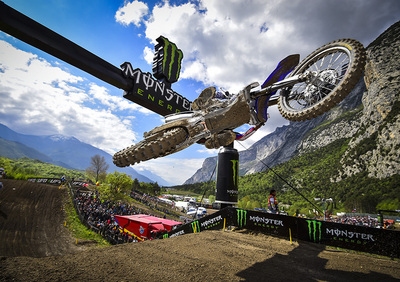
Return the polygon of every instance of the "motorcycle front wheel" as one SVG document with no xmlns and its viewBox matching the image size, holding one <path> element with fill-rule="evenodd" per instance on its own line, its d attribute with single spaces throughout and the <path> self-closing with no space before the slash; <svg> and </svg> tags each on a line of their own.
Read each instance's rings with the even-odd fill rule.
<svg viewBox="0 0 400 282">
<path fill-rule="evenodd" d="M 175 148 L 180 144 L 186 140 L 187 134 L 186 130 L 180 127 L 176 127 L 171 129 L 160 132 L 145 139 L 136 144 L 122 150 L 114 154 L 113 159 L 114 164 L 119 167 L 125 167 L 139 162 L 157 158 L 171 154 L 175 152 Z"/>
<path fill-rule="evenodd" d="M 316 77 L 311 81 L 300 82 L 282 91 L 278 101 L 278 107 L 281 114 L 284 118 L 293 121 L 301 121 L 314 118 L 330 110 L 345 98 L 352 90 L 363 74 L 366 58 L 366 53 L 363 45 L 359 42 L 352 39 L 340 39 L 327 44 L 317 49 L 303 60 L 293 71 L 288 77 L 304 73 L 308 71 L 312 72 Z"/>
</svg>

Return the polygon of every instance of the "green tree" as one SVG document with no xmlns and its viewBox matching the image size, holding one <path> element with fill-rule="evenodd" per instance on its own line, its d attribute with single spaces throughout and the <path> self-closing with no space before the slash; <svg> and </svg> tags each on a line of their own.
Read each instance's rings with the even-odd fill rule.
<svg viewBox="0 0 400 282">
<path fill-rule="evenodd" d="M 258 201 L 254 201 L 252 204 L 252 208 L 254 209 L 255 208 L 261 208 L 261 206 L 259 202 Z"/>
<path fill-rule="evenodd" d="M 156 181 L 153 185 L 153 191 L 154 195 L 160 195 L 160 191 L 161 189 L 157 182 Z"/>
<path fill-rule="evenodd" d="M 387 199 L 383 201 L 377 205 L 376 210 L 381 210 L 379 209 L 386 210 L 400 210 L 400 203 L 399 199 L 395 198 L 396 199 Z"/>
<path fill-rule="evenodd" d="M 248 201 L 246 205 L 245 209 L 252 210 L 253 209 L 253 205 L 252 201 Z"/>
<path fill-rule="evenodd" d="M 117 199 L 121 198 L 125 194 L 130 192 L 132 185 L 133 182 L 131 178 L 126 174 L 115 171 L 114 173 L 110 174 L 107 175 L 106 180 L 107 185 L 103 185 L 103 192 L 111 194 L 109 196 L 113 198 L 113 199 Z"/>
<path fill-rule="evenodd" d="M 211 204 L 214 203 L 216 198 L 215 195 L 209 195 L 208 200 L 209 198 L 209 201 Z"/>
<path fill-rule="evenodd" d="M 140 183 L 136 177 L 133 181 L 132 185 L 132 189 L 135 190 L 140 191 L 141 187 Z"/>
</svg>

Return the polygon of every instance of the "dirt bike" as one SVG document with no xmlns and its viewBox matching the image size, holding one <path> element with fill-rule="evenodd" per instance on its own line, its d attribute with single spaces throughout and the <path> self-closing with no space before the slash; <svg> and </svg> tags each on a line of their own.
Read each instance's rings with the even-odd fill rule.
<svg viewBox="0 0 400 282">
<path fill-rule="evenodd" d="M 192 111 L 176 113 L 165 117 L 165 124 L 143 134 L 145 139 L 116 153 L 113 158 L 114 164 L 121 167 L 164 156 L 177 152 L 195 143 L 203 144 L 210 149 L 230 145 L 236 140 L 245 140 L 250 136 L 267 121 L 268 117 L 267 111 L 268 107 L 278 104 L 279 111 L 283 117 L 291 121 L 302 121 L 316 117 L 328 111 L 345 98 L 351 91 L 363 74 L 366 58 L 366 53 L 362 43 L 352 39 L 340 39 L 327 44 L 319 48 L 310 54 L 299 64 L 299 54 L 291 55 L 282 60 L 277 67 L 260 87 L 258 82 L 251 83 L 237 94 L 232 95 L 227 92 L 217 92 L 215 87 L 206 88 L 192 104 Z M 245 124 L 253 125 L 245 134 L 238 134 L 232 130 Z"/>
</svg>

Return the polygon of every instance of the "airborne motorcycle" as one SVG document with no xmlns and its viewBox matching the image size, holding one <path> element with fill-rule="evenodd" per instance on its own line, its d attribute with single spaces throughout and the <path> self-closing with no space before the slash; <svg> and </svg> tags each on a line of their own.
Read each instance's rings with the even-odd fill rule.
<svg viewBox="0 0 400 282">
<path fill-rule="evenodd" d="M 345 98 L 362 76 L 366 59 L 365 49 L 361 43 L 352 39 L 340 39 L 327 44 L 314 51 L 299 64 L 299 55 L 291 55 L 281 61 L 276 68 L 261 86 L 260 90 L 253 90 L 260 85 L 256 82 L 248 85 L 236 95 L 218 92 L 212 87 L 206 88 L 192 104 L 192 111 L 179 113 L 166 116 L 165 124 L 143 134 L 145 139 L 116 153 L 113 158 L 114 163 L 120 167 L 128 166 L 143 161 L 168 155 L 179 151 L 197 142 L 205 145 L 208 149 L 231 145 L 234 140 L 243 140 L 247 138 L 265 123 L 268 118 L 267 110 L 269 106 L 278 104 L 279 111 L 284 118 L 293 121 L 301 121 L 313 118 L 326 112 L 332 108 Z M 245 134 L 237 134 L 232 130 L 245 124 L 254 125 Z M 280 90 L 277 99 L 275 94 Z"/>
</svg>

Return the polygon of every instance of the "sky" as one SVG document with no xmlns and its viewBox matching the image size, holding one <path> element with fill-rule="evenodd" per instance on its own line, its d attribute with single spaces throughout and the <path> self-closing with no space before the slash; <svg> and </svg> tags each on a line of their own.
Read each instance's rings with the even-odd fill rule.
<svg viewBox="0 0 400 282">
<path fill-rule="evenodd" d="M 236 93 L 248 84 L 256 81 L 261 84 L 275 68 L 279 61 L 288 55 L 298 53 L 303 58 L 322 45 L 340 38 L 352 38 L 358 40 L 366 46 L 400 18 L 400 0 L 225 0 L 175 1 L 67 0 L 2 0 L 6 4 L 118 67 L 124 62 L 130 62 L 134 68 L 139 68 L 144 72 L 152 72 L 152 63 L 156 38 L 162 35 L 177 45 L 184 53 L 179 81 L 172 85 L 172 89 L 193 102 L 203 88 L 214 86 Z M 116 88 L 54 57 L 0 31 L 0 122 L 18 133 L 33 135 L 47 135 L 60 134 L 76 138 L 112 154 L 143 139 L 143 133 L 164 123 L 163 117 L 123 98 L 123 90 Z M 205 158 L 218 155 L 218 150 L 208 150 L 203 146 L 196 144 L 176 154 L 134 165 L 134 169 L 143 175 L 156 174 L 172 185 L 182 184 L 200 168 Z M 281 117 L 276 106 L 269 109 L 270 118 L 265 126 L 242 144 L 247 148 L 279 127 L 290 123 Z M 244 125 L 237 131 L 245 131 L 250 126 Z M 243 146 L 235 145 L 238 150 L 242 150 Z"/>
</svg>

